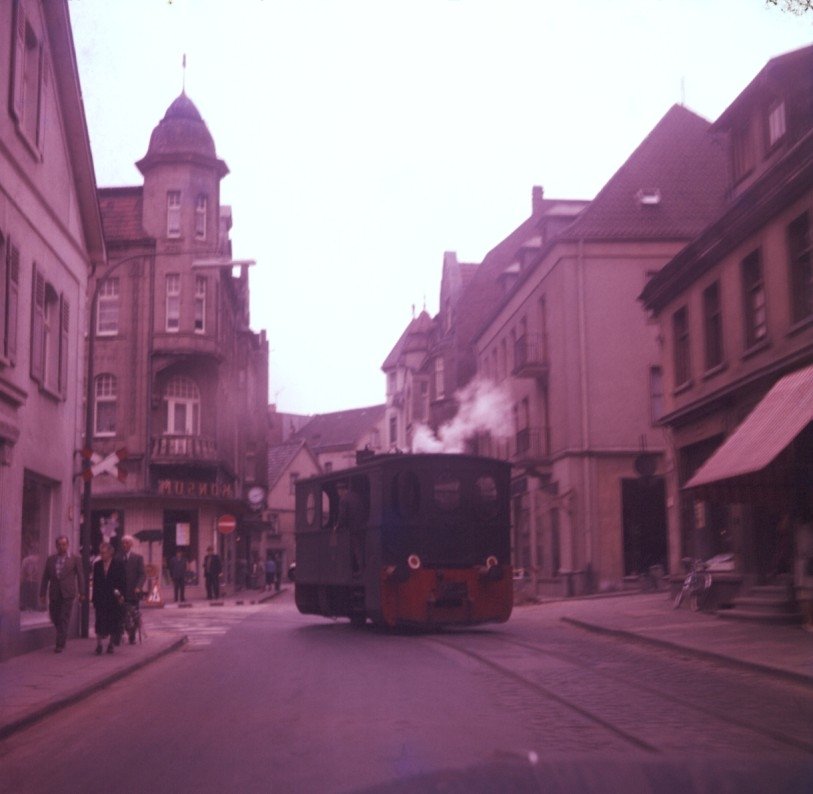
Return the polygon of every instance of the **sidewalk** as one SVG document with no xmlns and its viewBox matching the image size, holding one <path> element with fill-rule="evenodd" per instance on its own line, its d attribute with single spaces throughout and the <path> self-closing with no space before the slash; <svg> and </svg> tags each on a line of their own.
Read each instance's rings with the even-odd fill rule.
<svg viewBox="0 0 813 794">
<path fill-rule="evenodd" d="M 129 645 L 125 639 L 112 655 L 104 654 L 97 656 L 93 653 L 96 643 L 95 637 L 84 639 L 70 638 L 63 653 L 55 654 L 52 645 L 32 652 L 17 656 L 0 663 L 0 740 L 62 708 L 78 701 L 172 652 L 186 645 L 187 637 L 182 634 L 170 635 L 151 629 L 141 644 Z M 276 597 L 279 593 L 248 590 L 221 599 L 216 604 L 236 605 L 261 603 Z M 192 609 L 213 609 L 204 597 L 188 601 Z M 152 610 L 144 607 L 147 622 Z M 169 604 L 166 608 L 177 609 L 177 604 Z"/>
<path fill-rule="evenodd" d="M 665 593 L 598 596 L 548 602 L 515 608 L 512 620 L 538 619 L 543 616 L 555 617 L 574 626 L 604 634 L 670 649 L 739 667 L 758 670 L 813 687 L 813 635 L 796 625 L 775 625 L 720 618 L 710 613 L 694 613 L 685 604 L 675 611 Z"/>
<path fill-rule="evenodd" d="M 756 669 L 813 687 L 813 635 L 796 626 L 775 626 L 720 619 L 710 614 L 692 612 L 686 607 L 673 611 L 665 593 L 591 597 L 546 602 L 516 607 L 511 620 L 518 622 L 560 620 L 583 629 L 667 648 L 736 666 Z M 54 654 L 52 647 L 15 657 L 0 664 L 0 739 L 86 696 L 183 646 L 187 639 L 184 635 L 168 636 L 152 631 L 142 644 L 120 646 L 114 654 L 97 657 L 93 654 L 95 639 L 70 639 L 64 654 Z M 228 605 L 259 603 L 277 597 L 277 593 L 245 591 L 222 599 Z M 190 602 L 193 608 L 210 608 L 204 598 Z"/>
</svg>

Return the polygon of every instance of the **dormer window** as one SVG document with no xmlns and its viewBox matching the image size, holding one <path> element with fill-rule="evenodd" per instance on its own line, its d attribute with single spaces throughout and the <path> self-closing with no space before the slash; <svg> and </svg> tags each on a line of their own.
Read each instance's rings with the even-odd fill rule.
<svg viewBox="0 0 813 794">
<path fill-rule="evenodd" d="M 783 138 L 786 132 L 786 121 L 785 104 L 783 100 L 776 100 L 770 105 L 768 113 L 768 143 L 770 149 Z"/>
<path fill-rule="evenodd" d="M 641 188 L 636 194 L 636 200 L 640 206 L 658 206 L 661 202 L 661 192 L 659 188 Z"/>
<path fill-rule="evenodd" d="M 754 168 L 755 160 L 755 152 L 752 132 L 749 123 L 733 131 L 732 138 L 733 175 L 736 182 L 744 177 Z"/>
</svg>

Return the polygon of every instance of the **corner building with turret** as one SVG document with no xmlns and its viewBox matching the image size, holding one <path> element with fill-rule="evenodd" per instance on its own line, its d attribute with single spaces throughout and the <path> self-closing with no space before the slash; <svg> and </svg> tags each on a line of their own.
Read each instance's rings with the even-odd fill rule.
<svg viewBox="0 0 813 794">
<path fill-rule="evenodd" d="M 117 546 L 123 533 L 134 535 L 163 600 L 173 596 L 166 563 L 179 548 L 188 563 L 187 598 L 205 594 L 203 559 L 210 545 L 223 556 L 225 586 L 233 585 L 251 546 L 251 534 L 264 533 L 261 513 L 267 481 L 265 417 L 268 398 L 268 346 L 264 331 L 255 334 L 249 327 L 249 262 L 234 262 L 230 245 L 231 209 L 220 202 L 220 184 L 229 169 L 217 155 L 213 139 L 194 103 L 182 92 L 153 131 L 146 155 L 136 164 L 143 176 L 143 186 L 103 188 L 98 193 L 108 260 L 91 278 L 90 294 L 95 306 L 86 388 L 93 429 L 84 447 L 107 466 L 91 479 L 90 533 L 92 553 L 106 536 Z"/>
</svg>

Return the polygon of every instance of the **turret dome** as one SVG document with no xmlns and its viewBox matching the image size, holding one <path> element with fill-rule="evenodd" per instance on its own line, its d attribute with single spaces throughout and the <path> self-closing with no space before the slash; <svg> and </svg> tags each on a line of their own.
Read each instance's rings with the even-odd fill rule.
<svg viewBox="0 0 813 794">
<path fill-rule="evenodd" d="M 182 92 L 170 105 L 163 118 L 152 132 L 146 156 L 135 164 L 143 174 L 157 164 L 171 162 L 194 162 L 214 166 L 222 178 L 229 171 L 225 163 L 217 158 L 214 141 L 205 123 L 193 102 Z"/>
</svg>

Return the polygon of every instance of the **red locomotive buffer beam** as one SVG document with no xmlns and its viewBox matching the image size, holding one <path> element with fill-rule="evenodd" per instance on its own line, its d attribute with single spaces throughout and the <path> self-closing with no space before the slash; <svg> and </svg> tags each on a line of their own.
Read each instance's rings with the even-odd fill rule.
<svg viewBox="0 0 813 794">
<path fill-rule="evenodd" d="M 404 581 L 391 565 L 381 571 L 381 621 L 388 626 L 409 624 L 420 625 L 464 625 L 488 622 L 506 622 L 510 616 L 513 604 L 512 566 L 481 567 L 462 569 L 428 569 L 410 570 Z"/>
</svg>

